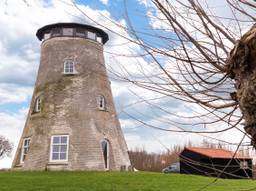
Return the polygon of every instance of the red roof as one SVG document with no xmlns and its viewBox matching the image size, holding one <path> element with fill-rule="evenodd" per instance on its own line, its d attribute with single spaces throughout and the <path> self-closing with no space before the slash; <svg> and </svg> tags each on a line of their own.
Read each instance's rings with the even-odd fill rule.
<svg viewBox="0 0 256 191">
<path fill-rule="evenodd" d="M 198 153 L 202 155 L 204 155 L 210 158 L 232 158 L 234 154 L 234 152 L 222 149 L 205 148 L 194 147 L 191 147 L 183 149 L 186 150 L 192 151 Z M 234 158 L 239 159 L 252 159 L 252 158 L 245 156 L 239 153 L 236 153 Z"/>
</svg>

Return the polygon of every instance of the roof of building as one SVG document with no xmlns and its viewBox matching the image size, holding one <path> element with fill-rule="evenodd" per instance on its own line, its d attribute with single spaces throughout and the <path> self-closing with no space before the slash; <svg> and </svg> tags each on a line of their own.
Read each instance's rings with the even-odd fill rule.
<svg viewBox="0 0 256 191">
<path fill-rule="evenodd" d="M 98 33 L 102 36 L 103 40 L 103 43 L 106 43 L 109 39 L 108 34 L 101 29 L 98 28 L 93 26 L 84 24 L 76 23 L 53 23 L 55 24 L 51 24 L 44 26 L 37 31 L 36 35 L 40 41 L 41 40 L 43 39 L 43 36 L 45 32 L 46 31 L 56 27 L 79 27 L 94 31 Z"/>
<path fill-rule="evenodd" d="M 232 158 L 234 154 L 234 152 L 222 149 L 207 148 L 193 147 L 189 147 L 184 149 L 184 150 L 188 150 L 206 156 L 210 158 L 220 158 L 225 159 Z M 251 157 L 245 156 L 239 153 L 236 153 L 234 157 L 234 158 L 239 159 L 252 159 Z"/>
</svg>

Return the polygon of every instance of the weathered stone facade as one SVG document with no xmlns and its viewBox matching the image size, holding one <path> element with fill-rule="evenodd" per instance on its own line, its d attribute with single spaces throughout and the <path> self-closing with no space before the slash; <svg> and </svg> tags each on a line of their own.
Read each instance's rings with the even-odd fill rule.
<svg viewBox="0 0 256 191">
<path fill-rule="evenodd" d="M 24 130 L 13 162 L 13 169 L 30 170 L 111 170 L 129 169 L 130 161 L 128 156 L 127 147 L 120 126 L 116 113 L 110 86 L 105 67 L 103 53 L 103 44 L 94 40 L 78 37 L 59 36 L 42 41 L 41 46 L 41 57 L 39 69 L 31 104 Z M 64 162 L 55 161 L 50 163 L 51 143 L 51 137 L 54 135 L 69 135 L 68 154 L 68 160 Z M 75 65 L 75 71 L 71 74 L 64 74 L 63 69 L 65 60 L 73 60 Z M 30 138 L 30 142 L 28 151 L 25 160 L 21 162 L 21 158 L 24 138 Z M 101 142 L 104 140 L 108 141 L 108 166 L 106 169 Z M 104 96 L 106 105 L 104 110 L 98 109 L 97 96 Z M 41 100 L 40 112 L 34 112 L 36 99 L 39 95 Z"/>
</svg>

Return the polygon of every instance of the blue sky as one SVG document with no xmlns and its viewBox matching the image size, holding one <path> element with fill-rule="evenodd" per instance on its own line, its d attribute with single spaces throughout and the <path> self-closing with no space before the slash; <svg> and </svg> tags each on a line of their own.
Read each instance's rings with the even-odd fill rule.
<svg viewBox="0 0 256 191">
<path fill-rule="evenodd" d="M 88 24 L 95 24 L 86 18 L 76 9 L 69 6 L 70 0 L 27 0 L 29 7 L 23 1 L 9 0 L 6 3 L 0 1 L 0 26 L 5 26 L 0 28 L 0 36 L 5 37 L 0 39 L 0 134 L 11 140 L 16 147 L 19 140 L 23 129 L 33 90 L 40 58 L 40 43 L 35 36 L 36 30 L 41 27 L 47 24 L 59 22 L 82 22 Z M 121 54 L 127 54 L 142 52 L 141 48 L 133 44 L 130 44 L 124 39 L 106 30 L 109 34 L 110 38 L 109 42 L 105 46 L 105 61 L 112 81 L 111 86 L 117 110 L 123 131 L 129 148 L 142 147 L 149 151 L 158 152 L 165 150 L 161 144 L 170 147 L 192 141 L 199 144 L 203 137 L 194 135 L 162 132 L 142 125 L 139 120 L 146 122 L 152 125 L 166 128 L 173 127 L 172 121 L 186 123 L 186 121 L 182 121 L 176 116 L 166 115 L 166 113 L 157 108 L 140 101 L 142 99 L 160 98 L 161 96 L 152 92 L 136 87 L 131 84 L 114 80 L 111 71 L 120 72 L 123 66 L 135 76 L 137 75 L 139 69 L 136 63 L 151 72 L 155 70 L 154 66 L 150 65 L 151 59 L 146 57 L 144 58 L 130 58 L 118 55 Z M 125 8 L 123 0 L 77 0 L 76 2 L 82 10 L 92 18 L 103 25 L 130 38 L 134 37 L 109 21 L 111 20 L 117 23 L 129 27 L 125 18 Z M 165 42 L 155 41 L 154 33 L 152 33 L 152 27 L 157 24 L 147 16 L 149 9 L 154 13 L 154 10 L 148 5 L 146 0 L 126 0 L 130 20 L 135 30 L 139 31 L 150 32 L 152 37 L 147 35 L 139 34 L 146 42 L 151 42 L 155 46 L 173 46 Z M 167 98 L 155 99 L 152 103 L 162 107 L 169 112 L 185 116 L 199 110 L 196 106 L 192 106 L 173 99 L 166 97 Z M 0 161 L 0 167 L 10 167 L 12 158 L 8 158 Z M 169 37 L 175 38 L 171 32 L 163 32 L 159 35 L 166 35 Z M 179 125 L 183 128 L 194 128 L 193 126 L 187 125 Z M 135 120 L 129 116 L 139 119 Z"/>
</svg>

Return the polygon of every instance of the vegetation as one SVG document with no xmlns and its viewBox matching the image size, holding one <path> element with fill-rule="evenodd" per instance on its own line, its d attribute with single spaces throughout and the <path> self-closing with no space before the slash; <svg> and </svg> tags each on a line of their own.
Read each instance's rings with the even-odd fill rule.
<svg viewBox="0 0 256 191">
<path fill-rule="evenodd" d="M 10 157 L 13 150 L 13 145 L 9 140 L 4 137 L 0 135 L 0 159 L 1 159 L 7 156 L 8 157 Z"/>
<path fill-rule="evenodd" d="M 256 149 L 256 141 L 255 88 L 255 48 L 256 36 L 255 15 L 256 1 L 248 0 L 203 1 L 197 0 L 164 0 L 148 0 L 143 2 L 147 10 L 147 17 L 152 25 L 139 27 L 136 22 L 143 19 L 144 15 L 137 12 L 127 5 L 129 1 L 124 1 L 126 26 L 112 20 L 124 32 L 117 32 L 92 18 L 75 3 L 73 4 L 86 18 L 105 29 L 121 37 L 127 41 L 126 45 L 133 44 L 138 51 L 133 51 L 126 53 L 127 57 L 138 58 L 130 62 L 137 68 L 136 73 L 128 68 L 126 64 L 119 63 L 119 67 L 117 70 L 110 68 L 116 79 L 124 80 L 154 95 L 149 97 L 146 93 L 142 94 L 131 92 L 140 100 L 139 104 L 146 104 L 159 115 L 153 120 L 146 121 L 143 117 L 149 115 L 141 113 L 141 117 L 126 112 L 125 114 L 144 126 L 168 132 L 185 133 L 203 133 L 207 139 L 217 140 L 230 145 L 248 146 L 248 138 L 252 140 L 252 144 Z M 210 135 L 233 130 L 244 135 L 240 143 L 227 141 Z M 173 107 L 169 108 L 167 103 L 173 102 L 174 99 L 184 102 L 190 112 L 180 114 L 180 109 L 176 112 Z M 125 53 L 113 52 L 113 57 L 125 55 Z M 193 124 L 193 130 L 186 128 Z M 248 33 L 244 32 L 251 28 Z"/>
<path fill-rule="evenodd" d="M 193 144 L 189 142 L 183 146 L 179 145 L 176 145 L 171 148 L 166 148 L 166 151 L 162 151 L 161 153 L 155 153 L 146 151 L 144 148 L 136 148 L 132 150 L 129 151 L 129 157 L 133 167 L 137 169 L 142 171 L 161 172 L 162 169 L 170 165 L 179 161 L 179 156 L 180 152 L 185 148 L 183 147 L 194 147 L 215 148 L 221 148 L 223 149 L 232 151 L 232 148 L 229 148 L 229 145 L 224 145 L 224 144 L 220 142 L 217 144 L 211 142 L 206 139 L 204 139 L 201 144 Z M 241 147 L 238 152 L 243 155 L 246 156 L 250 156 L 249 150 L 250 151 L 249 147 Z"/>
<path fill-rule="evenodd" d="M 0 185 L 1 191 L 42 191 L 88 191 L 86 190 L 95 191 L 130 191 L 134 190 L 145 191 L 163 191 L 204 190 L 203 187 L 215 180 L 214 178 L 188 175 L 152 173 L 147 172 L 131 173 L 107 172 L 0 172 Z M 205 189 L 209 191 L 234 191 L 247 190 L 256 188 L 256 182 L 251 180 L 236 180 L 220 179 Z"/>
</svg>

